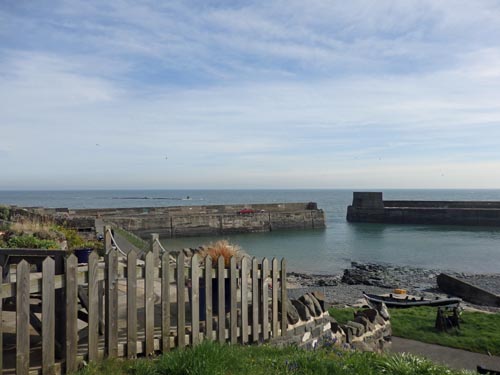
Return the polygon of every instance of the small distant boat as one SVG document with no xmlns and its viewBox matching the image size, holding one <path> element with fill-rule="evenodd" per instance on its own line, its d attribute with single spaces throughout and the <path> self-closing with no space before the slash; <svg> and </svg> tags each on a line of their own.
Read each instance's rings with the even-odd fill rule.
<svg viewBox="0 0 500 375">
<path fill-rule="evenodd" d="M 459 298 L 444 298 L 431 300 L 431 299 L 420 298 L 408 296 L 404 297 L 394 297 L 391 293 L 389 296 L 370 294 L 363 292 L 363 295 L 367 301 L 377 303 L 385 303 L 387 307 L 398 308 L 406 308 L 422 306 L 439 306 L 458 305 L 462 300 Z"/>
</svg>

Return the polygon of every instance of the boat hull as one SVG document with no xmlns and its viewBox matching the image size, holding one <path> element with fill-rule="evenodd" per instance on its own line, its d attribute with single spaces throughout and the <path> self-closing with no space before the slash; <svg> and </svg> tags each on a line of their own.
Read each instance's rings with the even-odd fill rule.
<svg viewBox="0 0 500 375">
<path fill-rule="evenodd" d="M 423 306 L 441 306 L 458 305 L 462 300 L 459 298 L 446 298 L 433 300 L 423 299 L 418 300 L 414 298 L 412 299 L 403 299 L 386 296 L 382 296 L 364 293 L 363 295 L 367 301 L 377 303 L 385 303 L 386 307 L 397 308 L 407 308 Z"/>
</svg>

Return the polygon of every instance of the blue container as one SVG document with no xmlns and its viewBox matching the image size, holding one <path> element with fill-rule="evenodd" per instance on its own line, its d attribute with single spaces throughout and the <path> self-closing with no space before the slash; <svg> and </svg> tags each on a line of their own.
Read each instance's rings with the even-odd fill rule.
<svg viewBox="0 0 500 375">
<path fill-rule="evenodd" d="M 78 263 L 82 263 L 87 264 L 89 259 L 89 255 L 91 254 L 94 249 L 92 248 L 81 248 L 83 249 L 78 249 L 74 250 L 74 254 L 77 256 L 78 262 Z"/>
<path fill-rule="evenodd" d="M 205 289 L 204 280 L 200 280 L 199 309 L 199 316 L 201 321 L 206 320 L 206 306 Z M 215 316 L 218 316 L 218 279 L 212 279 L 212 311 Z M 229 312 L 230 310 L 231 297 L 230 292 L 230 279 L 224 279 L 225 293 L 224 299 L 225 303 L 225 313 Z"/>
</svg>

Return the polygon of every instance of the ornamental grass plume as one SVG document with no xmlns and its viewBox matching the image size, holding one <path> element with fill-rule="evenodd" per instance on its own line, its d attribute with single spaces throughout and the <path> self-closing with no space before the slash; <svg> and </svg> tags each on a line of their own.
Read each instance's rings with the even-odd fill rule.
<svg viewBox="0 0 500 375">
<path fill-rule="evenodd" d="M 210 243 L 206 246 L 203 249 L 200 253 L 200 256 L 204 259 L 208 256 L 210 256 L 212 260 L 213 266 L 217 265 L 218 260 L 221 255 L 224 259 L 225 268 L 230 265 L 230 259 L 234 256 L 237 262 L 246 254 L 242 248 L 238 244 L 233 244 L 226 240 L 220 240 L 215 242 Z"/>
</svg>

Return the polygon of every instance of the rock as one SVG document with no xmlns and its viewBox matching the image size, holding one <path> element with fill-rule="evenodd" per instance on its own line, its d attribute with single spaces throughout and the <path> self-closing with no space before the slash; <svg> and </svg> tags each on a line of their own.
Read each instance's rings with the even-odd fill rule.
<svg viewBox="0 0 500 375">
<path fill-rule="evenodd" d="M 311 318 L 311 314 L 309 308 L 303 304 L 303 303 L 298 300 L 292 300 L 291 302 L 296 309 L 301 320 L 306 321 L 307 321 Z"/>
<path fill-rule="evenodd" d="M 354 318 L 354 322 L 359 323 L 363 325 L 365 329 L 365 332 L 372 331 L 375 329 L 375 324 L 371 322 L 370 321 L 368 318 L 362 315 L 359 315 Z"/>
<path fill-rule="evenodd" d="M 377 305 L 377 309 L 379 313 L 385 321 L 391 320 L 390 319 L 390 314 L 384 302 L 381 303 Z"/>
<path fill-rule="evenodd" d="M 323 313 L 324 309 L 323 311 L 321 304 L 319 302 L 312 293 L 307 293 L 307 294 L 311 299 L 313 303 L 315 310 L 315 311 L 317 315 L 315 316 L 319 316 Z"/>
<path fill-rule="evenodd" d="M 369 309 L 365 310 L 359 311 L 355 313 L 355 316 L 363 316 L 367 318 L 371 323 L 374 323 L 377 315 L 378 315 L 378 311 L 375 309 Z"/>
<path fill-rule="evenodd" d="M 290 300 L 291 299 L 287 299 L 287 303 L 286 307 L 287 313 L 287 318 L 288 324 L 292 325 L 297 323 L 300 319 L 300 317 L 297 311 L 297 310 Z M 278 299 L 278 312 L 279 318 L 281 321 L 281 309 L 282 311 L 281 304 L 281 297 L 279 294 Z"/>
<path fill-rule="evenodd" d="M 352 328 L 353 332 L 354 335 L 359 337 L 365 333 L 365 327 L 361 324 L 353 321 L 349 321 L 345 326 L 345 327 Z"/>
<path fill-rule="evenodd" d="M 325 295 L 322 292 L 318 291 L 314 291 L 311 293 L 319 303 L 323 311 L 326 311 L 328 308 Z"/>
<path fill-rule="evenodd" d="M 311 315 L 315 317 L 319 316 L 321 313 L 318 314 L 316 311 L 314 303 L 310 295 L 308 294 L 306 294 L 302 296 L 297 299 L 308 308 Z"/>
<path fill-rule="evenodd" d="M 364 352 L 374 352 L 377 350 L 372 346 L 374 345 L 370 345 L 362 341 L 355 341 L 351 343 L 351 347 L 355 350 L 361 351 Z"/>
</svg>

